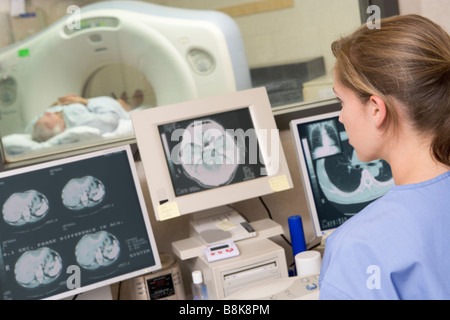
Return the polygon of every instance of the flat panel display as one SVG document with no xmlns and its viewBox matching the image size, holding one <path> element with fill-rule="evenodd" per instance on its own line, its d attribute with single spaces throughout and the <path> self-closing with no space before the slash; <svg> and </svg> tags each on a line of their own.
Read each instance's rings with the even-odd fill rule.
<svg viewBox="0 0 450 320">
<path fill-rule="evenodd" d="M 134 112 L 132 119 L 138 145 L 156 218 L 160 220 L 172 219 L 181 215 L 207 211 L 241 201 L 293 188 L 292 181 L 268 96 L 265 88 L 255 88 L 223 95 L 210 97 Z"/>
<path fill-rule="evenodd" d="M 161 268 L 160 260 L 146 210 L 129 146 L 126 146 L 37 165 L 0 174 L 0 203 L 2 211 L 0 222 L 0 299 L 36 299 L 63 298 Z"/>
<path fill-rule="evenodd" d="M 332 112 L 291 121 L 291 129 L 294 139 L 310 213 L 314 225 L 316 236 L 321 236 L 338 227 L 348 219 L 360 211 L 369 204 L 386 193 L 394 184 L 390 167 L 388 163 L 382 160 L 377 160 L 366 163 L 359 160 L 353 147 L 349 144 L 349 140 L 343 124 L 339 122 L 339 112 Z"/>
</svg>

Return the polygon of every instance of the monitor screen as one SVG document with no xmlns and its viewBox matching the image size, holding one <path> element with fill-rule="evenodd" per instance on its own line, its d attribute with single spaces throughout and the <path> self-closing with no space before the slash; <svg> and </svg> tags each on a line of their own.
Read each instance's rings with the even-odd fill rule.
<svg viewBox="0 0 450 320">
<path fill-rule="evenodd" d="M 73 157 L 0 173 L 0 202 L 2 210 L 2 218 L 0 222 L 0 299 L 56 299 L 68 297 L 162 268 L 137 177 L 130 148 L 126 146 Z"/>
<path fill-rule="evenodd" d="M 235 110 L 162 125 L 158 126 L 166 157 L 167 163 L 176 197 L 245 181 L 263 176 L 263 168 L 265 168 L 263 161 L 256 161 L 260 158 L 258 144 L 254 126 L 248 108 Z M 255 141 L 255 150 L 257 157 L 254 162 L 250 157 L 252 150 L 249 145 Z M 181 129 L 181 139 L 172 139 L 175 131 Z M 241 129 L 242 133 L 247 132 L 248 140 L 244 135 L 236 134 Z"/>
<path fill-rule="evenodd" d="M 180 215 L 202 211 L 267 194 L 292 188 L 292 182 L 267 94 L 264 88 L 258 88 L 225 95 L 135 112 L 132 116 L 136 137 L 148 183 L 150 193 L 157 219 L 162 220 Z"/>
<path fill-rule="evenodd" d="M 349 140 L 343 124 L 339 122 L 339 112 L 331 112 L 295 120 L 290 123 L 295 144 L 308 205 L 316 236 L 320 237 L 338 227 L 369 204 L 386 193 L 394 184 L 390 167 L 387 162 L 380 160 L 364 163 L 359 160 L 353 147 L 349 144 Z"/>
</svg>

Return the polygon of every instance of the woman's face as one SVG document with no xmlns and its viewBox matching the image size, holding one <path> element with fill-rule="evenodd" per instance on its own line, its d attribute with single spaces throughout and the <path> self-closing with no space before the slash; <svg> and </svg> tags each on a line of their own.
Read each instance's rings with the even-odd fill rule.
<svg viewBox="0 0 450 320">
<path fill-rule="evenodd" d="M 373 129 L 375 129 L 370 107 L 368 101 L 366 104 L 362 103 L 353 91 L 339 84 L 338 81 L 335 81 L 334 90 L 339 100 L 341 100 L 342 109 L 340 113 L 339 120 L 344 126 L 349 138 L 349 144 L 353 146 L 360 161 L 367 162 L 379 159 L 376 155 L 377 148 L 376 148 L 378 132 Z"/>
</svg>

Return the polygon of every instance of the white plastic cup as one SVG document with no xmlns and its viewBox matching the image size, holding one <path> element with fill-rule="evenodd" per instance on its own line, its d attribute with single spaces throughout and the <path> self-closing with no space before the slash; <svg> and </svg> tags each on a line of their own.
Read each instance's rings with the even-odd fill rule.
<svg viewBox="0 0 450 320">
<path fill-rule="evenodd" d="M 303 251 L 305 252 L 298 253 L 295 257 L 295 261 L 297 276 L 301 276 L 304 277 L 317 274 L 320 274 L 321 265 L 322 261 L 320 252 L 316 251 Z"/>
</svg>

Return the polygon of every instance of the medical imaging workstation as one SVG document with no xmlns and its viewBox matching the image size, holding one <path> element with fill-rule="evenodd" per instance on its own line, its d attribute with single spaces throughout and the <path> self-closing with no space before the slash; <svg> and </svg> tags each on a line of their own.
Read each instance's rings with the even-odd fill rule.
<svg viewBox="0 0 450 320">
<path fill-rule="evenodd" d="M 359 161 L 338 118 L 339 104 L 334 98 L 297 112 L 276 115 L 266 87 L 253 86 L 242 35 L 236 21 L 220 11 L 173 8 L 141 1 L 101 1 L 78 8 L 35 34 L 0 50 L 0 128 L 3 169 L 0 173 L 0 299 L 108 299 L 129 300 L 319 299 L 318 277 L 325 239 L 332 231 L 373 201 L 386 193 L 393 184 L 390 166 L 382 160 L 366 163 Z M 291 210 L 288 203 L 303 200 L 305 212 Z"/>
</svg>

